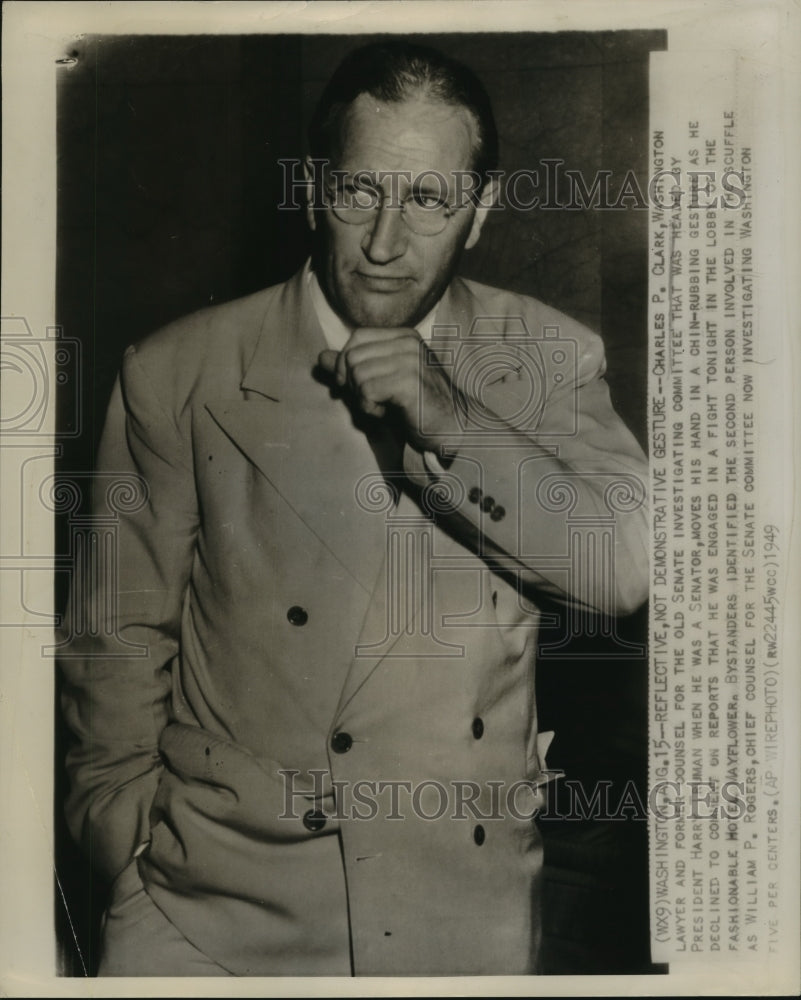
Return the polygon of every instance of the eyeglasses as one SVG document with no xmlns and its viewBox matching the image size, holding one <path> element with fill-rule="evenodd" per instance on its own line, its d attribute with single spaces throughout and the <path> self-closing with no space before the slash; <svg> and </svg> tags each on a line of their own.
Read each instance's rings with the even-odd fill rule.
<svg viewBox="0 0 801 1000">
<path fill-rule="evenodd" d="M 355 183 L 351 181 L 342 181 L 334 185 L 326 185 L 323 190 L 326 203 L 340 221 L 352 225 L 364 225 L 374 220 L 382 206 L 392 199 L 392 195 L 386 195 L 377 187 L 363 183 Z M 457 212 L 469 206 L 470 201 L 459 204 L 448 204 L 437 194 L 420 189 L 414 189 L 401 200 L 399 205 L 389 207 L 398 209 L 406 226 L 416 235 L 433 236 L 442 232 Z"/>
</svg>

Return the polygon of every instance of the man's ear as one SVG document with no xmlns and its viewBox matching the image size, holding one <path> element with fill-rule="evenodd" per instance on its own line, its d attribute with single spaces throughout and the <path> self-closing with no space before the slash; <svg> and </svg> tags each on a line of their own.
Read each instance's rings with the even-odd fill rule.
<svg viewBox="0 0 801 1000">
<path fill-rule="evenodd" d="M 485 186 L 482 192 L 477 205 L 471 229 L 465 244 L 465 249 L 470 249 L 477 243 L 486 217 L 490 209 L 497 199 L 499 191 L 499 182 L 497 177 L 493 177 Z"/>
<path fill-rule="evenodd" d="M 304 160 L 304 175 L 306 182 L 306 216 L 308 224 L 311 230 L 316 230 L 316 220 L 314 207 L 315 199 L 315 168 L 310 156 L 306 156 Z"/>
</svg>

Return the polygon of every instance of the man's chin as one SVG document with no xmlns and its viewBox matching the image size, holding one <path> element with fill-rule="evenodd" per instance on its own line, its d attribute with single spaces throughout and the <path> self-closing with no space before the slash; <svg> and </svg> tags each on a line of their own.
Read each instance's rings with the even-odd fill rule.
<svg viewBox="0 0 801 1000">
<path fill-rule="evenodd" d="M 388 306 L 383 308 L 358 308 L 350 311 L 349 319 L 352 325 L 359 327 L 393 328 L 413 327 L 418 318 L 418 312 L 409 308 Z"/>
<path fill-rule="evenodd" d="M 413 327 L 425 316 L 428 311 L 424 304 L 404 298 L 391 296 L 370 296 L 368 300 L 362 300 L 352 304 L 351 314 L 358 321 L 357 326 L 368 327 Z"/>
<path fill-rule="evenodd" d="M 410 295 L 408 288 L 403 291 L 394 292 L 383 289 L 379 291 L 367 289 L 362 285 L 358 287 L 346 287 L 334 307 L 343 319 L 355 327 L 411 327 L 426 314 L 417 295 Z"/>
</svg>

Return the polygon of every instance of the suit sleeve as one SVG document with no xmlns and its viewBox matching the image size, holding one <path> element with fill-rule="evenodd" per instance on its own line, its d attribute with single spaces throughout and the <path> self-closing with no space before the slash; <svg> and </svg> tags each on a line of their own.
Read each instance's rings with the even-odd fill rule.
<svg viewBox="0 0 801 1000">
<path fill-rule="evenodd" d="M 441 463 L 407 445 L 404 456 L 406 473 L 430 498 L 437 487 L 443 500 L 428 503 L 450 532 L 497 567 L 513 573 L 524 589 L 539 590 L 558 600 L 575 603 L 605 614 L 631 614 L 646 600 L 648 588 L 647 460 L 635 439 L 612 407 L 604 372 L 605 362 L 601 339 L 585 330 L 573 377 L 556 384 L 540 361 L 530 368 L 542 375 L 542 403 L 535 398 L 530 379 L 500 381 L 482 388 L 480 403 L 465 393 L 466 408 L 461 417 L 462 438 L 448 443 L 449 461 Z"/>
<path fill-rule="evenodd" d="M 102 872 L 111 878 L 128 863 L 137 845 L 149 837 L 149 809 L 163 769 L 158 750 L 159 737 L 168 720 L 171 685 L 171 663 L 178 650 L 182 606 L 191 568 L 198 518 L 188 433 L 157 397 L 157 373 L 145 371 L 133 347 L 127 353 L 111 399 L 98 456 L 96 483 L 107 483 L 115 477 L 141 476 L 144 500 L 138 509 L 116 515 L 117 553 L 115 570 L 110 573 L 94 560 L 83 574 L 74 573 L 66 623 L 72 623 L 62 643 L 62 706 L 67 724 L 75 740 L 66 758 L 71 787 L 65 807 L 70 829 Z M 92 514 L 96 524 L 109 523 L 103 488 L 96 491 Z M 98 627 L 76 627 L 96 617 Z"/>
</svg>

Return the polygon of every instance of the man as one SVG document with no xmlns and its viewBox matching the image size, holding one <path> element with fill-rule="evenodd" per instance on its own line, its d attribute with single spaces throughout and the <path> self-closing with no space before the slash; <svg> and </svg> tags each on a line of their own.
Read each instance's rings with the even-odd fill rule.
<svg viewBox="0 0 801 1000">
<path fill-rule="evenodd" d="M 633 611 L 646 597 L 645 457 L 609 404 L 601 342 L 593 333 L 535 300 L 455 278 L 460 255 L 477 241 L 492 201 L 497 141 L 488 99 L 473 74 L 432 50 L 390 41 L 359 50 L 344 62 L 326 89 L 312 123 L 308 217 L 317 241 L 313 261 L 287 283 L 176 322 L 128 350 L 110 407 L 98 461 L 102 472 L 142 478 L 144 497 L 119 519 L 119 577 L 73 594 L 73 617 L 85 602 L 108 609 L 103 623 L 64 658 L 64 712 L 77 741 L 68 760 L 73 789 L 66 807 L 73 831 L 114 885 L 103 929 L 102 975 L 406 975 L 528 973 L 539 969 L 541 842 L 533 818 L 545 776 L 533 699 L 538 592 L 607 614 Z"/>
</svg>

